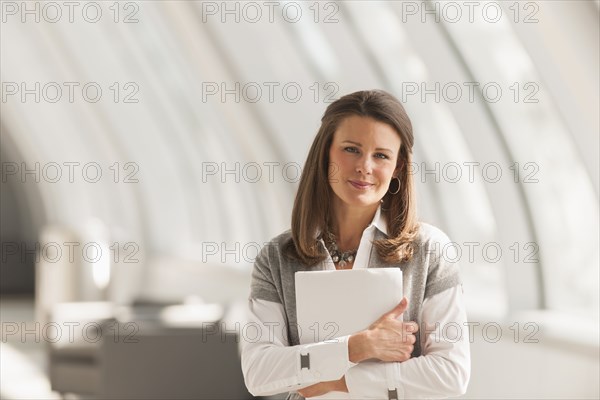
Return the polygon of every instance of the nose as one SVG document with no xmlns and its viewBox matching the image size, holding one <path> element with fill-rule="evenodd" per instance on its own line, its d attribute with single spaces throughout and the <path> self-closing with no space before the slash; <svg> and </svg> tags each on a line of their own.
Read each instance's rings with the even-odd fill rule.
<svg viewBox="0 0 600 400">
<path fill-rule="evenodd" d="M 370 157 L 364 156 L 358 160 L 358 163 L 356 167 L 356 171 L 359 173 L 364 174 L 371 174 L 372 172 L 372 161 Z"/>
</svg>

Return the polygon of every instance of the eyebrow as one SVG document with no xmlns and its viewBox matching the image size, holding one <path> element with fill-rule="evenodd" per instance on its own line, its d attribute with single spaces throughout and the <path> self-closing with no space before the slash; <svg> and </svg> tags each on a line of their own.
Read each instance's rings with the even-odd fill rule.
<svg viewBox="0 0 600 400">
<path fill-rule="evenodd" d="M 361 145 L 360 143 L 348 140 L 346 140 L 341 143 L 351 143 L 359 147 L 362 147 L 362 143 Z M 387 151 L 391 153 L 393 153 L 393 151 L 387 148 L 377 148 L 374 150 L 383 151 Z"/>
</svg>

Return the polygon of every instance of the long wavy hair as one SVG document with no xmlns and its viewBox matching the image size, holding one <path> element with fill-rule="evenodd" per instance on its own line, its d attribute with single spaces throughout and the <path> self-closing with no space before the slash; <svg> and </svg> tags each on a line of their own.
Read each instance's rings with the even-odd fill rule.
<svg viewBox="0 0 600 400">
<path fill-rule="evenodd" d="M 312 144 L 303 169 L 293 208 L 291 226 L 292 242 L 288 243 L 284 252 L 310 267 L 327 258 L 325 251 L 318 246 L 317 234 L 326 230 L 332 205 L 333 191 L 328 180 L 329 152 L 334 134 L 343 119 L 353 115 L 369 117 L 389 125 L 397 132 L 401 140 L 401 145 L 397 161 L 400 188 L 398 194 L 391 194 L 389 189 L 383 197 L 382 212 L 388 225 L 388 237 L 373 242 L 380 257 L 387 263 L 396 263 L 411 260 L 414 250 L 413 243 L 418 232 L 414 186 L 412 175 L 409 170 L 412 162 L 412 149 L 414 141 L 411 122 L 403 106 L 394 96 L 383 90 L 366 90 L 345 95 L 328 106 L 321 120 L 321 126 Z M 392 193 L 397 191 L 397 181 L 394 177 L 391 181 Z"/>
</svg>

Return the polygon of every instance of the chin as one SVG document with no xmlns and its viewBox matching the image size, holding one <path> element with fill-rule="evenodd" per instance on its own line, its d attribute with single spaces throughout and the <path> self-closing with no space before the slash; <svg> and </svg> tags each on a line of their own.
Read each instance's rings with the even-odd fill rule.
<svg viewBox="0 0 600 400">
<path fill-rule="evenodd" d="M 349 205 L 357 207 L 367 207 L 372 206 L 375 204 L 379 204 L 379 198 L 372 196 L 365 197 L 361 196 L 348 196 L 342 201 L 348 205 Z"/>
</svg>

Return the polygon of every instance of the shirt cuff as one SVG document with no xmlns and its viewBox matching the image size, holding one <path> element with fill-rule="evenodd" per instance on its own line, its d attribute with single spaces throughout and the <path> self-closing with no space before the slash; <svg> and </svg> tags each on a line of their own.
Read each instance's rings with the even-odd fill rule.
<svg viewBox="0 0 600 400">
<path fill-rule="evenodd" d="M 317 343 L 304 345 L 300 347 L 298 357 L 298 364 L 300 381 L 304 383 L 309 382 L 321 382 L 337 380 L 342 378 L 350 368 L 357 365 L 349 360 L 349 355 L 348 342 L 350 335 L 347 335 Z"/>
<path fill-rule="evenodd" d="M 388 373 L 387 368 L 394 363 L 386 363 L 379 361 L 364 361 L 358 365 L 348 370 L 346 374 L 346 385 L 351 399 L 388 399 L 388 383 L 387 379 Z"/>
<path fill-rule="evenodd" d="M 359 365 L 359 363 L 355 363 L 351 361 L 350 362 L 349 355 L 350 351 L 349 346 L 349 339 L 351 335 L 347 335 L 349 336 L 345 336 L 346 340 L 347 353 L 347 357 L 349 368 Z"/>
</svg>

